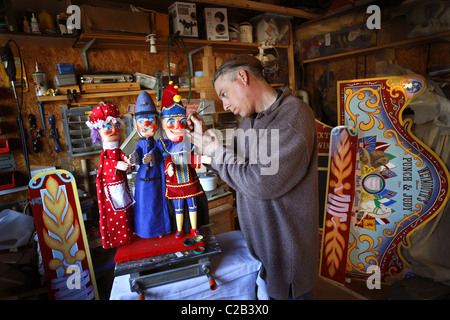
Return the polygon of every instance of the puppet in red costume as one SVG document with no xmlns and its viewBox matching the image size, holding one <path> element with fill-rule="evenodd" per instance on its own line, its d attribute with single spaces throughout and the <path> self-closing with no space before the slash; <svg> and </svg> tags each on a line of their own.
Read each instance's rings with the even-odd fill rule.
<svg viewBox="0 0 450 320">
<path fill-rule="evenodd" d="M 181 239 L 184 234 L 183 228 L 184 218 L 184 204 L 186 200 L 189 213 L 189 217 L 191 228 L 189 233 L 193 236 L 200 234 L 198 227 L 198 197 L 205 194 L 204 193 L 195 170 L 200 168 L 202 157 L 194 154 L 194 146 L 187 141 L 183 139 L 186 126 L 186 109 L 181 102 L 181 98 L 178 93 L 178 87 L 173 85 L 171 81 L 163 93 L 161 106 L 162 110 L 161 114 L 162 126 L 168 139 L 157 139 L 157 146 L 166 157 L 164 171 L 166 175 L 166 183 L 165 197 L 172 200 L 174 206 L 176 219 L 176 228 L 175 239 Z"/>
<path fill-rule="evenodd" d="M 119 133 L 123 120 L 120 116 L 117 106 L 109 104 L 103 104 L 94 108 L 90 115 L 91 119 L 85 123 L 91 130 L 91 135 L 93 143 L 99 143 L 103 145 L 103 149 L 100 155 L 98 171 L 96 178 L 99 213 L 100 230 L 102 238 L 102 246 L 106 249 L 115 247 L 126 244 L 131 240 L 133 232 L 132 223 L 132 207 L 134 200 L 129 190 L 126 173 L 129 163 L 128 159 L 119 147 Z"/>
</svg>

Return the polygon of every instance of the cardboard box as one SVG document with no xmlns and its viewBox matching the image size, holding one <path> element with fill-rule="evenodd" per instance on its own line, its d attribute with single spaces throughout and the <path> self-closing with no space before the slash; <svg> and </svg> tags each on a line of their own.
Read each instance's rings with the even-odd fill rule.
<svg viewBox="0 0 450 320">
<path fill-rule="evenodd" d="M 227 12 L 227 8 L 205 8 L 204 12 L 206 35 L 207 40 L 225 41 L 229 41 L 228 25 Z"/>
<path fill-rule="evenodd" d="M 109 32 L 123 32 L 143 34 L 151 34 L 151 28 L 150 13 L 133 12 L 124 10 L 109 8 L 105 8 L 82 5 L 81 8 L 81 17 L 82 28 L 84 32 L 106 31 Z"/>
<path fill-rule="evenodd" d="M 170 15 L 152 11 L 154 12 L 150 12 L 152 26 L 152 30 L 151 30 L 153 34 L 156 34 L 157 39 L 166 41 L 169 34 L 169 16 Z"/>
<path fill-rule="evenodd" d="M 198 38 L 198 26 L 196 10 L 196 4 L 192 3 L 176 2 L 169 7 L 169 17 L 171 24 L 173 33 L 180 31 L 180 36 L 184 38 Z"/>
</svg>

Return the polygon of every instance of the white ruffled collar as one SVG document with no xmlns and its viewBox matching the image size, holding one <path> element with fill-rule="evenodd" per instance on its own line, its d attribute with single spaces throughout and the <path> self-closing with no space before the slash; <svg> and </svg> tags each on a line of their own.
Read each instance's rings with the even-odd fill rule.
<svg viewBox="0 0 450 320">
<path fill-rule="evenodd" d="M 110 149 L 110 150 L 119 148 L 119 142 L 117 141 L 113 141 L 115 142 L 103 142 L 103 149 Z"/>
</svg>

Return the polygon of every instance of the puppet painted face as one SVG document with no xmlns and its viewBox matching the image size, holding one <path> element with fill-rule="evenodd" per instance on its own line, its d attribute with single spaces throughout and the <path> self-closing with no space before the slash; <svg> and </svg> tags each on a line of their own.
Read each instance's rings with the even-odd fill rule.
<svg viewBox="0 0 450 320">
<path fill-rule="evenodd" d="M 146 117 L 141 117 L 137 119 L 136 120 L 136 127 L 141 136 L 146 138 L 147 137 L 153 137 L 157 129 L 157 124 L 156 117 L 144 118 Z"/>
<path fill-rule="evenodd" d="M 183 139 L 184 134 L 186 127 L 186 121 L 187 123 L 186 117 L 172 117 L 168 118 L 165 118 L 162 122 L 162 127 L 166 134 L 169 140 L 173 142 L 181 142 Z"/>
<path fill-rule="evenodd" d="M 100 130 L 99 128 L 99 133 L 104 143 L 105 142 L 114 142 L 119 140 L 120 127 L 120 123 L 116 123 L 111 122 L 104 124 L 102 128 Z"/>
</svg>

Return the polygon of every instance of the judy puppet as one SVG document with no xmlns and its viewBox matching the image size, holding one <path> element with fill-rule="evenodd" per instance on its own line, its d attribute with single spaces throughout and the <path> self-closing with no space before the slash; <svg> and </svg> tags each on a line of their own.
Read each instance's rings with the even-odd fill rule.
<svg viewBox="0 0 450 320">
<path fill-rule="evenodd" d="M 100 229 L 102 240 L 102 246 L 106 249 L 115 247 L 126 244 L 131 240 L 133 232 L 132 223 L 132 207 L 134 200 L 129 190 L 127 180 L 126 171 L 129 165 L 127 158 L 119 147 L 119 133 L 123 120 L 120 116 L 117 106 L 110 104 L 102 104 L 95 107 L 89 116 L 92 118 L 85 123 L 91 130 L 92 142 L 102 144 L 103 149 L 100 155 L 98 171 L 96 178 Z"/>
</svg>

